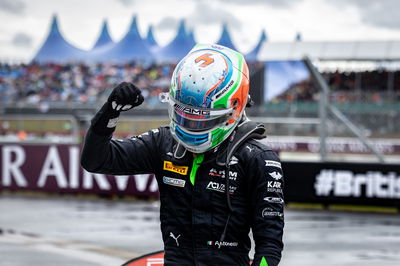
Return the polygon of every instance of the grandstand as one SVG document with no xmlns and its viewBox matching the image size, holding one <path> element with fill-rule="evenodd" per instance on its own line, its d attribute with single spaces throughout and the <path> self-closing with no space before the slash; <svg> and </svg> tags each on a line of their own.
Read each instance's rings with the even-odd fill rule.
<svg viewBox="0 0 400 266">
<path fill-rule="evenodd" d="M 84 63 L 76 64 L 69 63 L 63 64 L 33 62 L 29 64 L 16 65 L 0 64 L 0 91 L 1 111 L 3 115 L 27 113 L 32 114 L 63 114 L 73 115 L 79 121 L 85 116 L 89 118 L 107 97 L 113 87 L 122 81 L 133 82 L 143 89 L 145 104 L 136 111 L 144 115 L 158 114 L 166 115 L 166 109 L 158 99 L 158 93 L 167 91 L 174 64 L 158 64 L 146 65 L 138 63 L 120 64 L 88 64 Z M 344 112 L 360 125 L 369 136 L 380 137 L 398 138 L 399 126 L 397 120 L 400 110 L 399 104 L 400 96 L 399 78 L 400 74 L 398 70 L 377 69 L 372 71 L 346 72 L 335 71 L 323 73 L 331 89 L 329 101 Z M 254 107 L 248 110 L 248 114 L 254 117 L 271 117 L 318 118 L 318 101 L 320 92 L 309 76 L 300 81 L 292 83 L 285 90 L 268 101 L 263 101 L 265 90 L 265 86 L 269 84 L 263 81 L 265 73 L 269 63 L 262 64 L 258 63 L 250 64 L 252 75 L 252 93 L 256 103 Z M 332 126 L 334 136 L 341 136 L 346 133 L 342 127 Z M 309 135 L 318 134 L 305 129 L 302 133 L 296 130 L 296 134 Z M 290 133 L 278 131 L 274 128 L 273 133 L 279 135 Z M 391 82 L 387 77 L 393 78 Z M 134 114 L 130 112 L 127 116 Z"/>
</svg>

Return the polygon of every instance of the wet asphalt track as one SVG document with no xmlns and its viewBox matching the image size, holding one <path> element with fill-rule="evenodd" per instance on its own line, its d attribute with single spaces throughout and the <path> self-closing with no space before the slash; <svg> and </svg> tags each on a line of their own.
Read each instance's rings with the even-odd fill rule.
<svg viewBox="0 0 400 266">
<path fill-rule="evenodd" d="M 0 195 L 0 266 L 44 265 L 71 266 L 118 265 L 138 255 L 162 249 L 162 245 L 158 217 L 158 202 L 113 201 L 65 198 L 44 198 Z M 286 210 L 285 248 L 281 266 L 362 266 L 367 265 L 400 266 L 400 215 L 333 212 L 323 211 L 308 211 Z"/>
</svg>

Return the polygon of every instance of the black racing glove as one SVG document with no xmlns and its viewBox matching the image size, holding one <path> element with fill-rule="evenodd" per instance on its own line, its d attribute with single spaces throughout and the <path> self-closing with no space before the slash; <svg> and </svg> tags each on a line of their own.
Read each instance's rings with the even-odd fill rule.
<svg viewBox="0 0 400 266">
<path fill-rule="evenodd" d="M 142 95 L 140 90 L 132 83 L 123 82 L 114 88 L 107 101 L 112 110 L 116 112 L 125 111 L 132 109 L 134 107 L 138 106 L 143 103 L 144 99 Z"/>
<path fill-rule="evenodd" d="M 92 120 L 91 124 L 92 130 L 96 133 L 100 135 L 111 135 L 115 129 L 119 116 L 121 111 L 126 111 L 138 106 L 143 103 L 144 99 L 142 95 L 140 90 L 132 83 L 123 82 L 115 87 L 109 97 L 106 103 L 102 107 L 96 114 Z"/>
</svg>

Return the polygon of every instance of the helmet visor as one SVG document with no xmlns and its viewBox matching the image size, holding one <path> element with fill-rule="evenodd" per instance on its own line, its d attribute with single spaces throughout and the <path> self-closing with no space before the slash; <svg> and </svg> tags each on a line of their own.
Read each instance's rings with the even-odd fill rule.
<svg viewBox="0 0 400 266">
<path fill-rule="evenodd" d="M 197 132 L 202 131 L 206 131 L 216 127 L 227 121 L 232 114 L 232 108 L 223 108 L 217 109 L 196 107 L 188 105 L 183 104 L 177 101 L 171 97 L 168 97 L 169 107 L 169 113 L 170 119 L 178 125 L 187 130 Z"/>
<path fill-rule="evenodd" d="M 175 111 L 170 114 L 170 118 L 178 125 L 184 128 L 189 131 L 206 131 L 211 129 L 225 122 L 229 116 L 228 115 L 207 119 L 196 118 L 188 117 L 183 113 L 179 111 Z"/>
</svg>

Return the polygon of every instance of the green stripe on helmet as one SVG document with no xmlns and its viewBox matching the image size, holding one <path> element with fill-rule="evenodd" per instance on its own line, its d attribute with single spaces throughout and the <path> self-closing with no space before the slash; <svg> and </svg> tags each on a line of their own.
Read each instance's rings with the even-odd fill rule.
<svg viewBox="0 0 400 266">
<path fill-rule="evenodd" d="M 232 87 L 232 89 L 227 92 L 224 96 L 217 100 L 213 103 L 213 107 L 219 106 L 217 107 L 221 108 L 228 108 L 227 104 L 229 99 L 233 93 L 234 92 L 236 91 L 239 84 L 241 83 L 242 79 L 242 75 L 239 75 L 239 76 L 235 83 Z M 238 58 L 239 62 L 239 69 L 240 73 L 242 73 L 243 67 L 243 56 L 240 54 L 236 53 L 236 57 Z"/>
<path fill-rule="evenodd" d="M 228 134 L 228 135 L 233 131 L 235 127 L 231 127 L 231 128 L 227 130 L 221 129 L 220 128 L 215 130 L 211 132 L 211 136 L 212 146 L 215 146 L 219 144 L 224 140 L 226 135 Z"/>
</svg>

